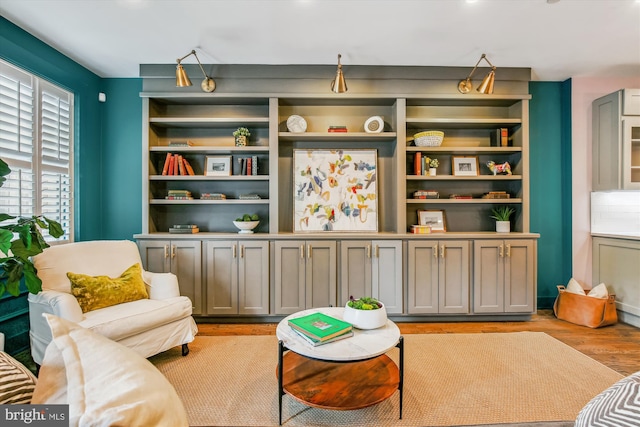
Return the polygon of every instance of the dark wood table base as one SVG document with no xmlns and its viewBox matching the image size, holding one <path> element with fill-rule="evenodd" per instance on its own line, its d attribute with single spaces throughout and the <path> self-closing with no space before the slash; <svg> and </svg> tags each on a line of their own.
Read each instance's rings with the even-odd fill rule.
<svg viewBox="0 0 640 427">
<path fill-rule="evenodd" d="M 282 396 L 285 392 L 302 403 L 311 406 L 325 409 L 340 410 L 350 410 L 359 409 L 378 404 L 393 395 L 396 390 L 400 390 L 400 418 L 402 418 L 402 382 L 403 348 L 401 339 L 398 345 L 400 349 L 400 368 L 385 354 L 370 359 L 350 362 L 336 362 L 312 359 L 298 354 L 292 351 L 283 354 L 285 349 L 283 343 L 279 342 L 279 363 L 276 369 L 276 375 L 279 381 L 280 393 L 279 421 L 282 425 Z M 283 374 L 280 378 L 280 366 L 283 370 Z"/>
</svg>

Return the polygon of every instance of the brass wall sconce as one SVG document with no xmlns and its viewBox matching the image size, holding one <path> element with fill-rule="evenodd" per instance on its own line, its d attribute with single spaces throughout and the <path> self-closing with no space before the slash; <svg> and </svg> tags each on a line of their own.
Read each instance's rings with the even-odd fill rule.
<svg viewBox="0 0 640 427">
<path fill-rule="evenodd" d="M 216 85 L 213 79 L 207 75 L 198 58 L 195 50 L 192 50 L 191 52 L 181 58 L 177 59 L 176 76 L 176 87 L 185 87 L 192 86 L 192 83 L 189 78 L 181 63 L 183 60 L 191 55 L 194 55 L 205 78 L 204 79 L 201 84 L 201 87 L 204 92 L 212 92 L 216 89 Z"/>
<path fill-rule="evenodd" d="M 480 62 L 484 59 L 492 68 L 491 70 L 483 80 L 479 87 L 477 89 L 478 92 L 485 94 L 492 94 L 494 86 L 495 74 L 496 67 L 489 61 L 484 53 L 483 53 L 478 61 L 467 78 L 459 82 L 458 87 L 459 92 L 465 94 L 471 91 L 472 85 L 471 78 L 476 70 Z"/>
<path fill-rule="evenodd" d="M 338 66 L 337 70 L 336 77 L 331 83 L 331 91 L 335 93 L 343 93 L 348 91 L 346 83 L 342 69 L 342 66 L 340 62 L 341 54 L 338 54 Z"/>
</svg>

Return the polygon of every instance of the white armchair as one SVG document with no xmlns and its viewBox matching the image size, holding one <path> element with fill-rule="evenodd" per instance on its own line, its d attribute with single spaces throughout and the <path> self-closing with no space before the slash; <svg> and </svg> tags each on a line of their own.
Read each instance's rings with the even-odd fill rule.
<svg viewBox="0 0 640 427">
<path fill-rule="evenodd" d="M 143 278 L 150 298 L 115 305 L 83 313 L 78 302 L 71 292 L 71 285 L 66 272 L 78 273 L 92 276 L 105 275 L 111 277 L 118 277 L 136 262 L 142 265 L 138 246 L 133 241 L 96 241 L 72 243 L 50 247 L 32 259 L 42 282 L 42 292 L 28 295 L 29 307 L 31 353 L 34 361 L 40 365 L 44 357 L 45 349 L 52 339 L 50 329 L 42 313 L 49 313 L 76 323 L 124 345 L 146 358 L 176 346 L 182 345 L 182 355 L 188 354 L 188 343 L 192 341 L 197 333 L 197 327 L 192 317 L 192 303 L 188 297 L 180 296 L 177 277 L 170 273 L 155 273 L 143 271 Z"/>
</svg>

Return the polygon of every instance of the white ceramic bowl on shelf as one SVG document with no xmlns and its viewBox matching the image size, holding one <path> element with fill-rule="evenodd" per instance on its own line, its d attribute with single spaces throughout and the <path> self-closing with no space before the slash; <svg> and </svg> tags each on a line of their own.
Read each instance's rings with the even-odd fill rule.
<svg viewBox="0 0 640 427">
<path fill-rule="evenodd" d="M 363 310 L 352 308 L 347 303 L 345 306 L 343 318 L 347 322 L 351 324 L 356 328 L 365 330 L 378 328 L 387 324 L 387 315 L 385 307 L 381 302 L 382 307 L 374 310 Z"/>
<path fill-rule="evenodd" d="M 253 233 L 253 229 L 258 226 L 258 225 L 260 221 L 256 221 L 233 221 L 233 224 L 240 230 L 239 233 L 242 234 L 249 234 Z"/>
</svg>

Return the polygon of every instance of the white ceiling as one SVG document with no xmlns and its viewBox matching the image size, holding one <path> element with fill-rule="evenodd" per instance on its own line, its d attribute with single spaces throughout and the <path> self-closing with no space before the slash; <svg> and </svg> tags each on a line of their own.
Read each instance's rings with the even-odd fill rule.
<svg viewBox="0 0 640 427">
<path fill-rule="evenodd" d="M 208 64 L 335 64 L 339 52 L 346 72 L 349 65 L 473 66 L 483 52 L 496 67 L 531 67 L 533 81 L 562 81 L 571 77 L 640 77 L 640 0 L 273 0 L 0 0 L 0 11 L 4 17 L 102 77 L 135 77 L 139 75 L 139 64 L 170 64 L 195 48 L 201 61 Z M 184 63 L 196 63 L 192 56 Z"/>
</svg>

